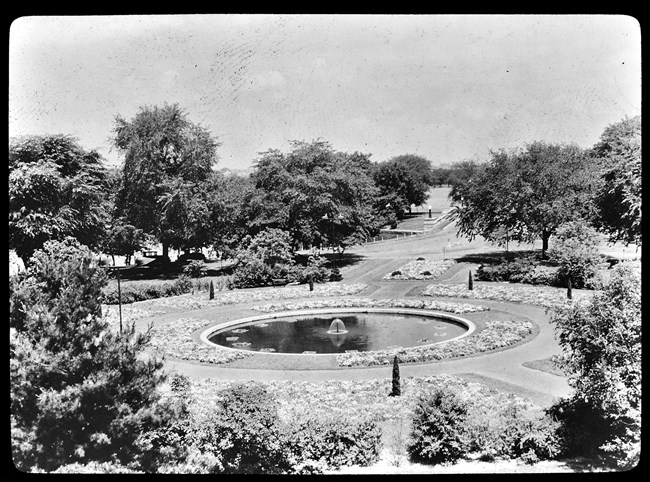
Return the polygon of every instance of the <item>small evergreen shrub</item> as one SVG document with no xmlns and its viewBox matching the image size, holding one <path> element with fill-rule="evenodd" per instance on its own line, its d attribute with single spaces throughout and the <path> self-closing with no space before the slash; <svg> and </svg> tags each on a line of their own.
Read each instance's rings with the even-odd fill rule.
<svg viewBox="0 0 650 482">
<path fill-rule="evenodd" d="M 233 474 L 279 474 L 291 471 L 292 463 L 277 411 L 279 405 L 272 394 L 260 384 L 249 382 L 233 385 L 229 388 L 220 392 L 220 396 L 215 413 L 208 419 L 209 429 L 200 445 L 209 446 L 219 461 L 217 472 Z"/>
<path fill-rule="evenodd" d="M 431 276 L 431 272 L 427 270 L 426 270 L 422 272 L 421 271 L 421 275 L 426 276 Z"/>
<path fill-rule="evenodd" d="M 207 267 L 203 260 L 192 260 L 183 268 L 183 272 L 187 275 L 196 278 L 207 275 Z"/>
<path fill-rule="evenodd" d="M 427 463 L 441 463 L 454 461 L 462 457 L 467 450 L 466 433 L 467 405 L 454 391 L 437 389 L 430 394 L 419 399 L 415 408 L 411 434 L 411 440 L 407 446 L 407 450 L 412 460 Z"/>
<path fill-rule="evenodd" d="M 400 375 L 398 358 L 399 357 L 395 356 L 393 361 L 392 380 L 392 390 L 389 396 L 400 396 L 401 394 Z"/>
<path fill-rule="evenodd" d="M 329 280 L 333 282 L 341 281 L 343 278 L 338 268 L 334 267 L 331 271 L 330 275 Z"/>
<path fill-rule="evenodd" d="M 399 270 L 396 270 L 391 273 L 391 276 L 398 276 L 402 274 L 403 273 Z"/>
</svg>

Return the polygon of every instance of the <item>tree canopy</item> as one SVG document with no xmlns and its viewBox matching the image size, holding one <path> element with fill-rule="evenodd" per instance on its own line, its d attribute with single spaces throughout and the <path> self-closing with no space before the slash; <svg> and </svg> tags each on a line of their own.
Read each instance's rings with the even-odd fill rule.
<svg viewBox="0 0 650 482">
<path fill-rule="evenodd" d="M 599 228 L 607 234 L 612 242 L 621 241 L 627 244 L 633 243 L 641 246 L 642 240 L 641 222 L 642 200 L 641 122 L 641 116 L 637 116 L 630 118 L 626 118 L 619 122 L 608 126 L 602 134 L 599 142 L 593 147 L 592 154 L 601 167 L 602 183 L 596 195 L 596 204 L 599 212 L 596 221 Z"/>
<path fill-rule="evenodd" d="M 27 264 L 33 252 L 49 240 L 60 240 L 71 235 L 87 246 L 96 247 L 101 244 L 108 215 L 106 202 L 104 198 L 106 175 L 101 156 L 95 151 L 87 151 L 80 146 L 75 138 L 63 135 L 29 136 L 11 139 L 9 149 L 9 245 Z"/>
<path fill-rule="evenodd" d="M 576 145 L 562 145 L 534 142 L 524 149 L 493 152 L 488 163 L 465 163 L 453 185 L 450 196 L 454 204 L 453 212 L 459 228 L 459 234 L 467 235 L 471 239 L 478 235 L 501 244 L 508 239 L 523 242 L 531 242 L 536 239 L 542 239 L 544 253 L 548 248 L 548 240 L 558 227 L 568 221 L 594 218 L 594 209 L 592 198 L 597 180 L 590 158 Z"/>
<path fill-rule="evenodd" d="M 285 154 L 278 150 L 270 150 L 262 153 L 251 176 L 255 188 L 248 201 L 247 206 L 252 233 L 268 227 L 276 228 L 289 232 L 295 249 L 298 245 L 309 246 L 331 240 L 333 234 L 338 244 L 363 239 L 376 229 L 379 223 L 373 210 L 373 203 L 378 193 L 370 175 L 370 162 L 367 155 L 356 153 L 351 154 L 334 151 L 328 142 L 320 141 L 307 142 L 293 141 L 291 151 Z M 323 220 L 325 215 L 339 219 L 334 225 Z"/>
<path fill-rule="evenodd" d="M 401 218 L 403 212 L 408 210 L 412 204 L 418 206 L 426 201 L 429 188 L 433 181 L 430 161 L 422 157 L 414 155 L 402 155 L 376 165 L 373 176 L 382 197 L 382 203 L 390 204 L 391 209 Z"/>
<path fill-rule="evenodd" d="M 116 201 L 118 212 L 128 223 L 154 236 L 162 243 L 164 256 L 171 244 L 184 247 L 203 242 L 203 238 L 187 225 L 178 226 L 174 223 L 186 223 L 183 218 L 173 216 L 174 212 L 196 209 L 201 195 L 194 196 L 195 188 L 207 180 L 217 159 L 216 151 L 219 144 L 207 129 L 190 121 L 185 112 L 176 104 L 165 106 L 145 106 L 129 121 L 117 115 L 115 119 L 113 143 L 125 157 L 123 168 L 121 188 Z M 190 220 L 190 225 L 196 227 L 197 223 Z"/>
</svg>

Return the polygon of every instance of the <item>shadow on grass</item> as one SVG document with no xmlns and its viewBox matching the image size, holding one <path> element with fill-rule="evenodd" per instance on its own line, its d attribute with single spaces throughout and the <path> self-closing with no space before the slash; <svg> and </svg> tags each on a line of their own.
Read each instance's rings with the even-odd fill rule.
<svg viewBox="0 0 650 482">
<path fill-rule="evenodd" d="M 345 253 L 340 256 L 336 253 L 336 265 L 339 269 L 350 266 L 353 266 L 366 259 L 366 256 L 353 253 Z M 332 253 L 324 253 L 320 255 L 328 260 L 328 266 L 330 269 L 333 265 L 333 258 Z"/>
<path fill-rule="evenodd" d="M 156 259 L 146 264 L 124 267 L 120 269 L 120 278 L 125 281 L 142 281 L 165 280 L 176 280 L 181 274 L 185 274 L 183 270 L 187 263 L 170 262 L 167 265 L 164 273 L 159 259 Z M 233 274 L 233 267 L 229 264 L 225 264 L 221 266 L 217 263 L 208 263 L 206 273 L 203 277 L 214 277 Z M 114 270 L 109 270 L 111 278 L 115 279 L 117 275 Z"/>
<path fill-rule="evenodd" d="M 515 262 L 522 259 L 529 259 L 542 265 L 552 266 L 549 262 L 541 257 L 541 250 L 519 250 L 507 252 L 503 251 L 477 253 L 469 253 L 456 258 L 457 262 L 463 262 L 488 265 L 497 265 L 507 262 Z"/>
</svg>

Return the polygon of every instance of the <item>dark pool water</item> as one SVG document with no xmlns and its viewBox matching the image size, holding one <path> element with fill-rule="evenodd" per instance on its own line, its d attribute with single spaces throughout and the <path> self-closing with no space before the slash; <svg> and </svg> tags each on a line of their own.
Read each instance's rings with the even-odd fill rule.
<svg viewBox="0 0 650 482">
<path fill-rule="evenodd" d="M 225 346 L 244 350 L 286 353 L 301 353 L 306 352 L 323 353 L 342 353 L 350 350 L 365 351 L 424 345 L 443 341 L 460 336 L 468 330 L 464 325 L 443 319 L 416 315 L 373 313 L 343 314 L 308 315 L 304 316 L 280 318 L 255 322 L 234 328 L 216 332 L 209 337 L 210 342 Z M 336 318 L 342 319 L 348 333 L 328 333 L 331 323 Z"/>
</svg>

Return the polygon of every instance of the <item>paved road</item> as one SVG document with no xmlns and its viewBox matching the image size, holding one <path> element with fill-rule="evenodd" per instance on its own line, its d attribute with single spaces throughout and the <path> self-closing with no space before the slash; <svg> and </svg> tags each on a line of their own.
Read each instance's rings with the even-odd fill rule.
<svg viewBox="0 0 650 482">
<path fill-rule="evenodd" d="M 571 390 L 566 378 L 523 366 L 524 362 L 545 359 L 561 351 L 553 336 L 553 330 L 543 309 L 526 305 L 481 300 L 480 304 L 488 305 L 493 310 L 524 316 L 534 321 L 539 328 L 539 333 L 531 341 L 505 350 L 451 360 L 417 364 L 403 364 L 399 367 L 403 376 L 426 376 L 440 374 L 456 374 L 504 390 L 519 394 L 542 406 L 547 406 L 558 397 L 568 396 Z M 344 267 L 341 271 L 347 283 L 361 282 L 369 286 L 355 297 L 366 296 L 374 298 L 398 298 L 417 295 L 429 282 L 423 281 L 392 281 L 383 279 L 384 275 L 402 266 L 405 262 L 418 256 L 434 256 L 442 253 L 442 247 L 451 244 L 458 252 L 481 251 L 491 248 L 479 240 L 472 243 L 458 239 L 443 231 L 411 239 L 387 242 L 366 247 L 356 247 L 348 251 L 364 257 L 358 264 Z M 203 364 L 174 360 L 168 360 L 168 367 L 179 373 L 201 378 L 205 377 L 235 380 L 291 380 L 318 381 L 330 379 L 366 379 L 391 376 L 391 367 L 376 367 L 299 370 L 279 370 L 240 368 Z M 464 264 L 456 266 L 443 275 L 438 282 L 466 282 L 468 269 L 475 269 L 477 265 Z M 201 310 L 192 311 L 192 317 L 202 317 Z M 236 314 L 238 308 L 234 306 L 227 309 Z M 447 298 L 439 298 L 444 301 L 454 301 Z"/>
</svg>

